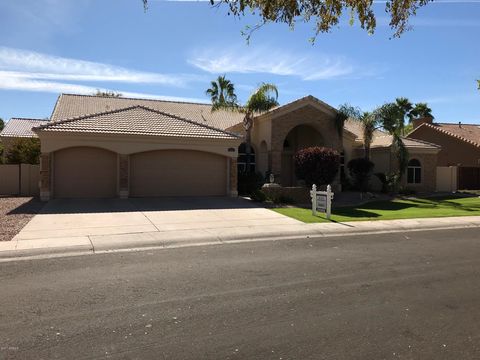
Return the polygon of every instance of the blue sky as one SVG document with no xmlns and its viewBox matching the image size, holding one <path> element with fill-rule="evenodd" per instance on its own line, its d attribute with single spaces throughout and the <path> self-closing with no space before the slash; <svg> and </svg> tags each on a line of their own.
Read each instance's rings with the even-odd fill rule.
<svg viewBox="0 0 480 360">
<path fill-rule="evenodd" d="M 408 97 L 412 102 L 429 102 L 437 121 L 449 122 L 480 123 L 480 93 L 477 89 L 475 79 L 480 78 L 480 1 L 437 1 L 419 10 L 412 22 L 415 28 L 398 39 L 390 39 L 392 33 L 381 4 L 377 4 L 378 28 L 372 37 L 357 26 L 349 26 L 347 18 L 331 34 L 320 34 L 313 46 L 307 41 L 312 35 L 313 24 L 299 24 L 293 32 L 286 25 L 270 24 L 254 34 L 248 46 L 240 33 L 245 26 L 255 24 L 256 18 L 250 17 L 239 20 L 227 15 L 225 8 L 212 8 L 207 2 L 161 1 L 150 0 L 149 10 L 145 13 L 140 0 L 26 0 L 22 1 L 1 1 L 0 6 L 0 117 L 7 119 L 14 117 L 49 117 L 60 92 L 89 94 L 98 89 L 116 90 L 126 95 L 209 102 L 204 93 L 210 81 L 220 74 L 225 74 L 235 83 L 240 99 L 245 99 L 255 86 L 263 81 L 278 84 L 281 104 L 311 94 L 334 106 L 347 102 L 367 110 L 400 96 Z"/>
</svg>

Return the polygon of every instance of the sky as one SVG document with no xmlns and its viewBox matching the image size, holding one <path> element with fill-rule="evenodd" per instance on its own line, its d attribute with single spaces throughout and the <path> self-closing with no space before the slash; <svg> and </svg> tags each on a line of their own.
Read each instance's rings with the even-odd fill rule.
<svg viewBox="0 0 480 360">
<path fill-rule="evenodd" d="M 144 11 L 141 0 L 2 0 L 0 4 L 0 118 L 7 120 L 12 117 L 46 118 L 50 116 L 59 93 L 93 94 L 97 89 L 118 91 L 125 96 L 199 102 L 210 102 L 205 93 L 212 79 L 224 74 L 235 84 L 239 99 L 243 101 L 262 82 L 275 83 L 279 90 L 279 102 L 283 104 L 310 94 L 336 107 L 347 102 L 366 111 L 401 96 L 409 98 L 413 102 L 428 102 L 438 122 L 480 123 L 480 94 L 475 79 L 480 79 L 480 0 L 437 0 L 420 9 L 411 21 L 413 28 L 399 39 L 393 38 L 382 2 L 376 3 L 377 29 L 372 36 L 355 24 L 351 27 L 347 17 L 328 34 L 320 34 L 313 45 L 308 40 L 313 35 L 314 23 L 300 23 L 292 30 L 284 24 L 270 24 L 255 32 L 248 44 L 241 33 L 247 25 L 254 25 L 259 20 L 253 15 L 240 19 L 229 16 L 225 7 L 213 7 L 207 2 L 150 0 L 149 10 Z"/>
</svg>

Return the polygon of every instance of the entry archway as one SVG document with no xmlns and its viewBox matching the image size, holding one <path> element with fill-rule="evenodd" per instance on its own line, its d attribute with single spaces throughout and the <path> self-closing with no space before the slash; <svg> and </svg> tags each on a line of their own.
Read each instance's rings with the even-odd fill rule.
<svg viewBox="0 0 480 360">
<path fill-rule="evenodd" d="M 297 180 L 295 175 L 294 156 L 297 151 L 302 149 L 314 146 L 324 146 L 324 140 L 321 134 L 314 127 L 307 125 L 298 125 L 289 131 L 284 140 L 283 145 L 281 163 L 281 186 L 297 186 Z"/>
</svg>

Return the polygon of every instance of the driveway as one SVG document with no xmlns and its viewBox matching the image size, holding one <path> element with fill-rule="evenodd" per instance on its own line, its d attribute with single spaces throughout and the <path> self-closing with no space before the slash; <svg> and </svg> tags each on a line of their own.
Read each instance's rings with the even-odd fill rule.
<svg viewBox="0 0 480 360">
<path fill-rule="evenodd" d="M 281 231 L 282 227 L 290 228 L 304 225 L 296 220 L 284 216 L 240 198 L 219 197 L 173 198 L 163 198 L 105 199 L 77 199 L 73 200 L 59 199 L 50 201 L 22 230 L 15 238 L 20 246 L 30 246 L 35 239 L 36 246 L 43 242 L 47 246 L 57 247 L 61 244 L 80 245 L 90 242 L 97 248 L 109 249 L 112 243 L 131 242 L 136 239 L 144 243 L 149 241 L 153 244 L 162 239 L 183 239 L 187 243 L 196 239 L 209 237 L 215 239 L 226 237 L 235 237 L 235 234 L 256 234 L 263 231 Z"/>
</svg>

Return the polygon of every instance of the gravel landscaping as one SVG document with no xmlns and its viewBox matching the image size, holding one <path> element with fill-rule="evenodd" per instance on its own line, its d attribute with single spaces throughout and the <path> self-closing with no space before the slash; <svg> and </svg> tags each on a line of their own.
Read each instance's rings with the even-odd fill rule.
<svg viewBox="0 0 480 360">
<path fill-rule="evenodd" d="M 0 197 L 0 241 L 10 241 L 29 221 L 33 216 L 39 212 L 43 205 L 38 199 L 30 197 Z"/>
</svg>

